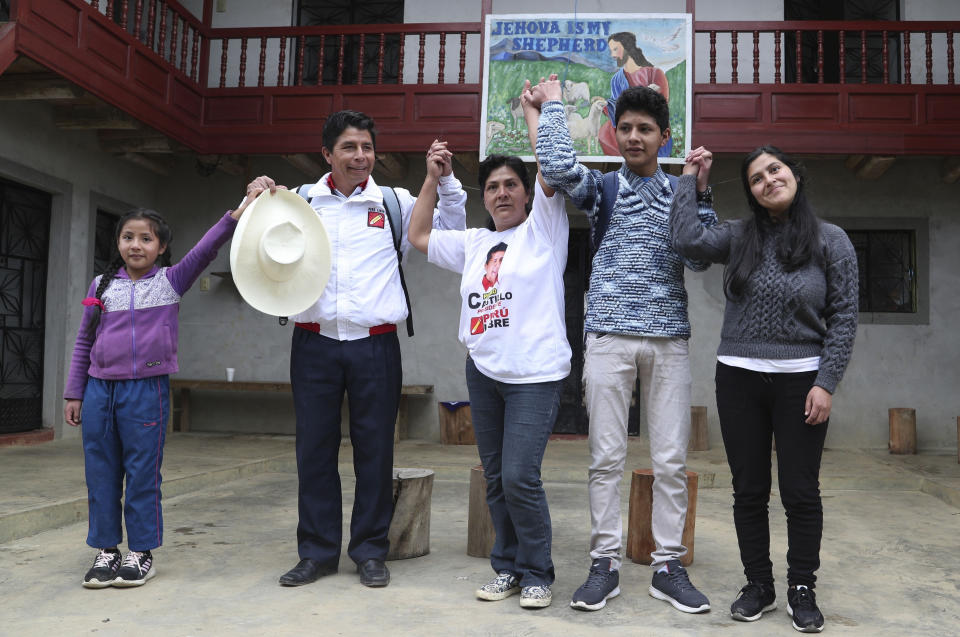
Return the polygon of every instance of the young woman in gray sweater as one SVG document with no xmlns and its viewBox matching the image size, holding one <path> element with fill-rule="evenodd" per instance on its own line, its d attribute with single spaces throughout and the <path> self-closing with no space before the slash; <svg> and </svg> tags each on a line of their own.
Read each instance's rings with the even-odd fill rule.
<svg viewBox="0 0 960 637">
<path fill-rule="evenodd" d="M 670 213 L 673 246 L 685 258 L 725 263 L 724 286 L 726 301 L 716 374 L 717 407 L 734 489 L 734 519 L 747 582 L 730 608 L 734 620 L 753 621 L 776 608 L 773 572 L 769 552 L 768 503 L 771 485 L 770 440 L 775 436 L 780 497 L 786 511 L 788 532 L 787 609 L 798 632 L 821 632 L 825 621 L 816 604 L 814 589 L 823 524 L 818 472 L 834 393 L 849 360 L 857 327 L 858 281 L 856 254 L 844 230 L 816 218 L 807 199 L 803 168 L 774 146 L 756 148 L 743 161 L 740 174 L 752 217 L 705 227 L 697 216 L 696 174 L 713 160 L 711 154 L 700 147 L 688 155 Z"/>
</svg>

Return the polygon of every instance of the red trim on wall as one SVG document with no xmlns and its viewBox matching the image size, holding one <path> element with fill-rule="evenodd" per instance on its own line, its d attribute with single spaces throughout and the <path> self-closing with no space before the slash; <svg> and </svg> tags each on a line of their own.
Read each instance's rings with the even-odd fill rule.
<svg viewBox="0 0 960 637">
<path fill-rule="evenodd" d="M 54 440 L 54 430 L 49 428 L 45 428 L 28 432 L 3 434 L 0 434 L 0 447 L 40 444 Z"/>
</svg>

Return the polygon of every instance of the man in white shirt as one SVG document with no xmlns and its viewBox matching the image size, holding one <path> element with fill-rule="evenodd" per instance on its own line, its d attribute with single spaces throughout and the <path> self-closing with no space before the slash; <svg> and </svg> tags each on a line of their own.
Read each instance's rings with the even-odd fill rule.
<svg viewBox="0 0 960 637">
<path fill-rule="evenodd" d="M 291 380 L 296 413 L 296 449 L 299 483 L 298 565 L 279 578 L 282 586 L 299 586 L 336 572 L 340 556 L 342 532 L 340 479 L 337 467 L 340 444 L 340 408 L 345 391 L 348 399 L 356 485 L 348 554 L 357 565 L 362 585 L 385 587 L 391 578 L 384 562 L 389 549 L 387 535 L 393 508 L 392 482 L 394 427 L 400 398 L 402 373 L 396 324 L 408 316 L 408 307 L 383 191 L 370 176 L 375 164 L 375 131 L 373 118 L 353 110 L 333 113 L 324 124 L 322 154 L 332 168 L 305 195 L 322 220 L 331 243 L 331 276 L 318 302 L 295 318 L 291 357 Z M 465 194 L 452 172 L 440 178 L 434 224 L 439 229 L 465 229 Z M 402 222 L 400 252 L 408 251 L 407 230 L 415 199 L 406 189 L 396 188 Z M 278 187 L 266 176 L 256 179 L 247 186 L 247 196 Z M 435 142 L 431 148 L 446 152 L 445 142 Z"/>
</svg>

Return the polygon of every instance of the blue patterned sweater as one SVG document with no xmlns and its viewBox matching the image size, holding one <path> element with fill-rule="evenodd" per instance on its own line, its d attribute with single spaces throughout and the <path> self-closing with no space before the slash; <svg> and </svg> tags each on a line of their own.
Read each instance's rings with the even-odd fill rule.
<svg viewBox="0 0 960 637">
<path fill-rule="evenodd" d="M 659 167 L 651 178 L 643 178 L 630 171 L 625 164 L 618 171 L 619 189 L 607 231 L 593 259 L 585 322 L 585 331 L 649 336 L 690 338 L 683 265 L 697 271 L 705 270 L 710 263 L 683 259 L 672 247 L 669 222 L 673 193 L 667 177 Z M 542 104 L 536 150 L 542 175 L 548 185 L 565 193 L 575 206 L 586 213 L 593 229 L 602 198 L 602 172 L 585 167 L 577 161 L 567 127 L 563 106 L 558 100 Z M 700 204 L 698 212 L 701 221 L 709 226 L 717 223 L 717 215 L 709 205 Z"/>
</svg>

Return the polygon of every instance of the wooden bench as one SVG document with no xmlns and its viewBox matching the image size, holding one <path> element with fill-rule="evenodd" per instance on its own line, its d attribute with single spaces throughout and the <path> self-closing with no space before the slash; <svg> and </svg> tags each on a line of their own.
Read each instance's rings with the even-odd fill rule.
<svg viewBox="0 0 960 637">
<path fill-rule="evenodd" d="M 168 423 L 168 431 L 173 431 L 173 421 L 175 398 L 180 416 L 180 432 L 190 432 L 190 408 L 192 391 L 259 392 L 292 393 L 291 383 L 287 382 L 235 381 L 171 378 L 170 384 L 171 398 L 170 417 Z M 407 396 L 425 396 L 433 393 L 433 385 L 402 385 L 396 428 L 396 438 L 406 438 L 407 430 Z"/>
</svg>

